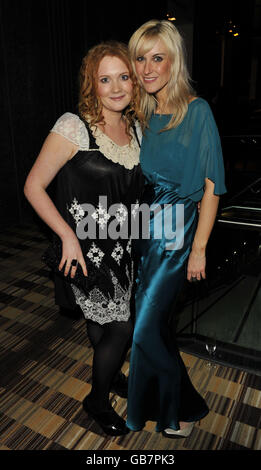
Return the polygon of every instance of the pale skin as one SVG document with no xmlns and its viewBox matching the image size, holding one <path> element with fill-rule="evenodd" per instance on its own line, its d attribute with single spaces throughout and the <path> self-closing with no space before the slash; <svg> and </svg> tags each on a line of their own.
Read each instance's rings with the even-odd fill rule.
<svg viewBox="0 0 261 470">
<path fill-rule="evenodd" d="M 158 39 L 152 48 L 145 54 L 137 57 L 135 65 L 137 75 L 143 87 L 149 94 L 153 94 L 157 101 L 157 106 L 156 113 L 163 114 L 173 113 L 176 111 L 165 106 L 166 101 L 167 85 L 169 80 L 171 63 L 168 54 L 167 47 L 162 39 Z M 216 217 L 219 201 L 219 196 L 214 195 L 214 183 L 206 177 L 205 182 L 204 194 L 200 204 L 199 219 L 187 265 L 187 278 L 189 282 L 195 277 L 197 280 L 206 279 L 206 248 Z M 186 427 L 189 423 L 181 421 L 179 424 L 181 430 Z M 189 101 L 197 98 L 191 97 Z"/>
<path fill-rule="evenodd" d="M 78 151 L 78 147 L 63 137 L 54 133 L 50 133 L 44 143 L 35 163 L 32 168 L 27 178 L 24 189 L 24 194 L 37 213 L 44 221 L 61 239 L 63 248 L 62 253 L 62 258 L 58 269 L 62 269 L 66 261 L 66 266 L 63 275 L 67 276 L 71 266 L 72 259 L 77 259 L 82 268 L 84 274 L 87 276 L 87 270 L 80 245 L 76 235 L 60 214 L 46 191 L 46 189 L 59 171 Z M 76 267 L 71 267 L 71 277 L 75 277 Z"/>
<path fill-rule="evenodd" d="M 85 276 L 89 275 L 88 274 L 81 248 L 77 236 L 60 214 L 48 194 L 46 189 L 59 171 L 79 150 L 78 146 L 72 143 L 62 136 L 55 133 L 50 133 L 46 139 L 36 160 L 26 180 L 24 188 L 24 194 L 37 213 L 52 230 L 59 236 L 62 241 L 62 257 L 59 267 L 60 271 L 65 266 L 64 274 L 66 277 L 70 271 L 70 277 L 74 278 L 77 267 L 71 267 L 71 260 L 76 259 L 81 267 Z M 105 56 L 100 62 L 97 74 L 97 78 L 98 84 L 97 91 L 103 105 L 103 114 L 105 121 L 105 126 L 99 126 L 116 144 L 121 146 L 129 143 L 129 138 L 126 132 L 126 126 L 125 122 L 122 118 L 122 111 L 130 102 L 132 95 L 132 84 L 128 68 L 124 62 L 117 57 Z"/>
</svg>

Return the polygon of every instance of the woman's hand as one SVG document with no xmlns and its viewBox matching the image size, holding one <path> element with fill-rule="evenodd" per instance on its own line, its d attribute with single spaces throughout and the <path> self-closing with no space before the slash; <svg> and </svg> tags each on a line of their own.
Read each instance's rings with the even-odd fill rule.
<svg viewBox="0 0 261 470">
<path fill-rule="evenodd" d="M 61 261 L 59 265 L 59 270 L 62 270 L 65 264 L 64 275 L 67 276 L 70 270 L 71 279 L 75 277 L 77 266 L 71 266 L 72 260 L 77 260 L 77 262 L 81 267 L 84 275 L 87 276 L 88 274 L 85 261 L 82 252 L 81 247 L 76 235 L 72 232 L 65 235 L 62 239 L 62 256 Z"/>
<path fill-rule="evenodd" d="M 215 220 L 220 196 L 214 195 L 214 183 L 209 179 L 205 177 L 205 185 L 203 197 L 198 208 L 199 215 L 197 228 L 192 245 L 192 249 L 188 260 L 187 277 L 189 281 L 205 279 L 206 277 L 206 248 Z"/>
<path fill-rule="evenodd" d="M 192 250 L 189 256 L 187 270 L 187 277 L 188 281 L 198 280 L 205 279 L 206 277 L 205 269 L 206 267 L 206 257 L 204 254 L 200 254 L 196 253 Z"/>
</svg>

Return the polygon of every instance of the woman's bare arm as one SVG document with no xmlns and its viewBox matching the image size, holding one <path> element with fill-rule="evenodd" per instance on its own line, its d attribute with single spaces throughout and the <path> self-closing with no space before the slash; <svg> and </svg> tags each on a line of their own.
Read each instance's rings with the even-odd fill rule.
<svg viewBox="0 0 261 470">
<path fill-rule="evenodd" d="M 78 150 L 77 146 L 69 142 L 66 138 L 54 133 L 50 133 L 46 139 L 38 156 L 26 180 L 24 188 L 24 194 L 37 213 L 56 234 L 61 238 L 63 245 L 63 254 L 59 268 L 62 269 L 67 260 L 67 264 L 64 274 L 67 275 L 69 271 L 72 259 L 77 259 L 82 268 L 85 275 L 87 275 L 87 270 L 78 239 L 74 232 L 61 215 L 46 191 L 46 189 L 58 172 L 75 154 Z M 74 276 L 76 267 L 70 271 L 73 278 Z"/>
<path fill-rule="evenodd" d="M 187 271 L 187 279 L 196 278 L 200 281 L 201 277 L 205 279 L 206 275 L 205 269 L 206 267 L 206 247 L 215 222 L 219 201 L 219 196 L 214 195 L 214 183 L 210 179 L 206 178 L 205 181 L 205 190 L 200 206 L 199 218 L 197 227 L 192 246 L 192 249 L 189 257 Z"/>
</svg>

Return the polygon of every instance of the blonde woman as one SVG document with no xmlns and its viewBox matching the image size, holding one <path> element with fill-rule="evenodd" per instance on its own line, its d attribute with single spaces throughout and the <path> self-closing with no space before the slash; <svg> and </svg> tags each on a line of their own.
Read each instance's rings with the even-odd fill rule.
<svg viewBox="0 0 261 470">
<path fill-rule="evenodd" d="M 139 127 L 137 123 L 139 94 L 139 88 L 130 63 L 127 46 L 117 42 L 106 42 L 93 47 L 83 59 L 80 74 L 79 114 L 65 113 L 58 119 L 47 138 L 27 179 L 24 191 L 27 198 L 41 218 L 47 223 L 63 246 L 59 265 L 60 273 L 55 273 L 56 303 L 67 308 L 80 307 L 86 320 L 88 334 L 94 349 L 91 392 L 83 401 L 84 410 L 110 435 L 125 435 L 128 431 L 125 422 L 114 410 L 109 401 L 109 391 L 114 391 L 123 397 L 127 397 L 127 379 L 120 371 L 127 345 L 132 333 L 132 324 L 130 303 L 133 281 L 133 261 L 131 251 L 131 241 L 129 237 L 110 237 L 107 230 L 110 223 L 120 232 L 124 222 L 128 223 L 133 205 L 137 204 L 143 183 L 143 179 L 139 163 Z M 77 270 L 81 270 L 86 277 L 92 275 L 86 290 L 76 283 Z M 57 194 L 53 203 L 45 189 L 55 177 L 57 182 Z M 91 205 L 92 210 L 86 209 L 85 203 Z M 110 213 L 115 204 L 118 209 Z"/>
<path fill-rule="evenodd" d="M 194 423 L 208 414 L 208 406 L 192 385 L 168 327 L 169 313 L 186 278 L 190 281 L 204 279 L 206 275 L 206 247 L 215 219 L 219 201 L 219 195 L 225 192 L 223 161 L 219 135 L 210 109 L 206 101 L 197 97 L 191 85 L 184 57 L 183 39 L 175 26 L 168 21 L 151 20 L 142 26 L 134 33 L 129 42 L 132 64 L 142 89 L 141 111 L 146 117 L 147 127 L 142 141 L 140 161 L 147 185 L 143 201 L 159 209 L 151 211 L 150 230 L 150 239 L 139 241 L 140 259 L 136 297 L 136 319 L 130 365 L 127 426 L 133 431 L 142 430 L 147 420 L 156 420 L 156 431 L 162 431 L 164 436 L 173 438 L 190 436 Z M 197 207 L 199 200 L 201 204 L 199 218 Z"/>
</svg>

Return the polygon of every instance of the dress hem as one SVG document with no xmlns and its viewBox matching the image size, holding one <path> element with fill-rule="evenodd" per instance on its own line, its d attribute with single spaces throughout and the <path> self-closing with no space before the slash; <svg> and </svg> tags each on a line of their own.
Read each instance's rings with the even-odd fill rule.
<svg viewBox="0 0 261 470">
<path fill-rule="evenodd" d="M 185 422 L 195 422 L 199 421 L 205 417 L 209 413 L 209 409 L 208 409 L 203 412 L 195 417 L 191 418 L 186 418 L 184 421 Z M 146 425 L 147 421 L 150 421 L 150 419 L 147 419 L 144 423 L 144 425 L 143 426 L 135 427 L 128 424 L 128 421 L 126 421 L 126 425 L 131 431 L 135 432 L 142 431 Z M 161 432 L 168 428 L 172 429 L 176 431 L 180 429 L 178 428 L 174 428 L 172 424 L 168 425 L 167 424 L 162 427 L 155 426 L 155 432 Z M 182 419 L 179 419 L 179 421 L 183 421 Z M 151 420 L 154 421 L 156 420 Z"/>
</svg>

